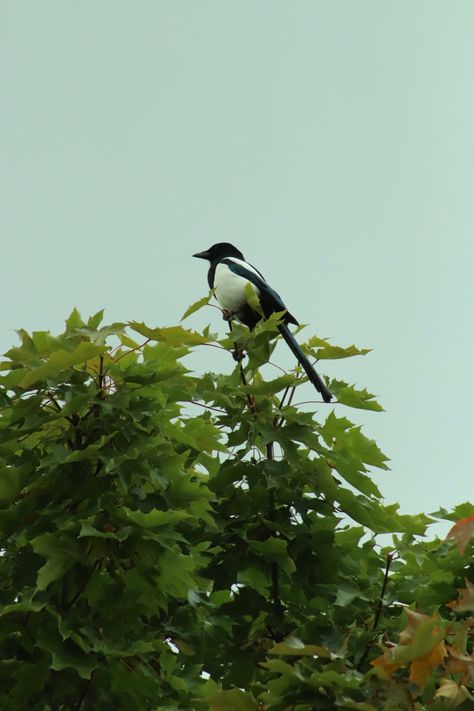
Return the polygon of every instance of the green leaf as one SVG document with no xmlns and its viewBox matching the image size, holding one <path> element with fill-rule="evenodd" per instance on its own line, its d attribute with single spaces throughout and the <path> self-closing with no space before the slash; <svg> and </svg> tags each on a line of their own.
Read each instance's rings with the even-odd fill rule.
<svg viewBox="0 0 474 711">
<path fill-rule="evenodd" d="M 256 287 L 249 281 L 245 286 L 245 298 L 247 302 L 252 309 L 263 317 L 263 312 L 262 308 Z"/>
<path fill-rule="evenodd" d="M 26 481 L 28 471 L 27 467 L 19 467 L 9 466 L 0 470 L 0 499 L 4 499 L 15 498 L 21 491 Z"/>
<path fill-rule="evenodd" d="M 187 318 L 192 314 L 196 312 L 205 306 L 209 304 L 209 302 L 213 295 L 213 291 L 211 290 L 208 295 L 200 299 L 195 302 L 190 306 L 188 308 L 183 315 L 180 320 L 183 321 Z"/>
<path fill-rule="evenodd" d="M 269 381 L 265 381 L 256 379 L 250 384 L 246 386 L 242 386 L 242 390 L 243 392 L 257 396 L 266 396 L 275 394 L 296 383 L 293 375 L 283 375 L 281 376 Z"/>
<path fill-rule="evenodd" d="M 195 564 L 192 557 L 180 553 L 176 548 L 175 550 L 164 551 L 160 556 L 159 563 L 160 572 L 156 577 L 157 590 L 160 594 L 185 599 L 195 583 L 193 575 Z"/>
<path fill-rule="evenodd" d="M 194 331 L 182 328 L 181 326 L 157 328 L 152 329 L 148 327 L 143 323 L 134 322 L 130 322 L 129 325 L 132 329 L 150 340 L 159 342 L 163 341 L 173 346 L 192 346 L 207 343 L 207 339 L 200 334 Z"/>
<path fill-rule="evenodd" d="M 340 404 L 344 404 L 354 408 L 376 411 L 383 411 L 383 408 L 373 399 L 376 397 L 365 389 L 361 390 L 357 390 L 354 385 L 350 385 L 342 381 L 332 380 L 331 383 L 331 390 Z"/>
<path fill-rule="evenodd" d="M 89 523 L 83 523 L 79 534 L 77 538 L 98 538 L 114 540 L 124 540 L 129 537 L 132 531 L 132 527 L 131 526 L 120 528 L 119 530 L 101 531 L 99 530 Z"/>
<path fill-rule="evenodd" d="M 447 520 L 456 522 L 461 519 L 469 518 L 474 515 L 474 504 L 471 502 L 465 502 L 458 505 L 451 511 L 442 508 L 432 514 L 431 515 L 437 518 L 441 518 Z"/>
<path fill-rule="evenodd" d="M 258 707 L 252 697 L 247 693 L 239 689 L 230 689 L 232 690 L 219 691 L 217 692 L 207 699 L 209 705 L 210 711 L 257 711 Z"/>
<path fill-rule="evenodd" d="M 37 382 L 45 380 L 53 376 L 56 376 L 63 371 L 79 364 L 82 364 L 89 360 L 93 359 L 107 350 L 105 346 L 98 346 L 88 342 L 82 342 L 72 351 L 59 350 L 53 353 L 47 361 L 42 365 L 30 371 L 23 378 L 20 384 L 25 389 Z"/>
<path fill-rule="evenodd" d="M 270 581 L 268 575 L 264 569 L 256 566 L 249 566 L 243 570 L 239 571 L 237 577 L 237 581 L 241 584 L 249 586 L 256 590 L 261 596 L 266 597 L 270 585 Z"/>
<path fill-rule="evenodd" d="M 66 320 L 66 325 L 68 330 L 72 330 L 85 327 L 85 325 L 80 314 L 78 310 L 74 306 L 74 308 L 70 315 Z"/>
<path fill-rule="evenodd" d="M 93 672 L 97 667 L 97 662 L 93 655 L 84 654 L 75 644 L 68 640 L 63 641 L 56 637 L 46 633 L 42 633 L 40 642 L 40 646 L 51 654 L 51 669 L 55 671 L 60 671 L 70 668 L 74 669 L 81 678 L 87 680 L 91 678 Z"/>
<path fill-rule="evenodd" d="M 15 602 L 17 603 L 10 604 L 3 607 L 0 612 L 0 616 L 5 616 L 10 614 L 29 613 L 33 613 L 41 611 L 46 605 L 46 602 Z"/>
<path fill-rule="evenodd" d="M 62 576 L 69 570 L 79 557 L 78 545 L 76 541 L 65 534 L 60 534 L 44 533 L 30 540 L 34 552 L 48 560 L 39 570 L 37 576 L 37 585 L 39 590 L 43 591 L 47 589 L 50 584 Z"/>
<path fill-rule="evenodd" d="M 349 604 L 355 599 L 359 599 L 363 596 L 359 588 L 355 586 L 348 582 L 342 582 L 337 589 L 337 596 L 334 604 L 342 607 L 346 607 Z"/>
<path fill-rule="evenodd" d="M 352 452 L 366 464 L 380 468 L 386 470 L 389 469 L 385 463 L 388 459 L 380 449 L 374 440 L 368 438 L 364 435 L 359 427 L 354 427 L 348 432 L 346 442 L 349 446 Z"/>
<path fill-rule="evenodd" d="M 339 359 L 362 355 L 365 355 L 371 352 L 371 349 L 360 349 L 353 345 L 344 348 L 342 347 L 329 345 L 327 341 L 314 338 L 308 340 L 308 344 L 312 349 L 316 349 L 314 352 L 314 356 L 318 359 Z"/>
<path fill-rule="evenodd" d="M 133 511 L 127 510 L 124 512 L 127 518 L 143 528 L 155 528 L 177 523 L 191 517 L 186 511 L 177 509 L 164 511 L 153 509 L 147 513 L 140 511 Z"/>
<path fill-rule="evenodd" d="M 274 644 L 268 651 L 269 654 L 277 655 L 298 656 L 316 656 L 326 658 L 331 658 L 331 652 L 326 648 L 319 645 L 307 644 L 304 643 L 299 639 L 293 636 L 289 636 L 282 642 Z"/>
<path fill-rule="evenodd" d="M 448 621 L 444 623 L 438 615 L 434 615 L 421 622 L 414 632 L 412 637 L 410 643 L 401 645 L 389 652 L 390 657 L 398 663 L 405 663 L 421 657 L 429 652 L 440 642 L 444 639 L 446 632 L 446 628 Z M 405 616 L 411 611 L 405 611 Z"/>
<path fill-rule="evenodd" d="M 95 330 L 98 329 L 99 326 L 103 319 L 104 313 L 104 309 L 102 309 L 88 319 L 88 323 L 87 324 L 88 328 Z"/>
<path fill-rule="evenodd" d="M 363 681 L 363 676 L 351 670 L 344 673 L 340 673 L 334 670 L 327 670 L 329 671 L 315 672 L 311 675 L 310 680 L 313 686 L 318 687 L 335 687 L 342 690 L 354 689 L 355 690 L 359 689 Z"/>
<path fill-rule="evenodd" d="M 251 540 L 248 541 L 250 547 L 260 555 L 266 558 L 270 561 L 276 562 L 286 574 L 291 574 L 297 569 L 293 561 L 289 556 L 287 550 L 287 542 L 280 538 L 271 537 L 262 542 Z"/>
<path fill-rule="evenodd" d="M 338 440 L 345 431 L 353 427 L 353 424 L 347 418 L 343 417 L 339 418 L 336 416 L 334 411 L 331 411 L 327 417 L 325 422 L 321 429 L 321 433 L 327 445 L 330 446 L 333 444 L 333 440 Z"/>
<path fill-rule="evenodd" d="M 18 387 L 22 382 L 25 377 L 31 372 L 29 368 L 23 367 L 19 367 L 10 370 L 10 372 L 4 375 L 0 376 L 0 383 L 7 389 L 13 389 Z"/>
</svg>

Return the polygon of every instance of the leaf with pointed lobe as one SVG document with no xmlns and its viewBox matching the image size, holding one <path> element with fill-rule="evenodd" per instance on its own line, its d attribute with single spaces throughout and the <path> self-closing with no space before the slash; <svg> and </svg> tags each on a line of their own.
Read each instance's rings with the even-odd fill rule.
<svg viewBox="0 0 474 711">
<path fill-rule="evenodd" d="M 447 606 L 458 612 L 474 612 L 474 583 L 471 583 L 467 578 L 465 579 L 466 587 L 464 588 L 458 588 L 458 599 L 454 601 L 447 603 Z"/>
<path fill-rule="evenodd" d="M 185 329 L 181 326 L 149 328 L 143 323 L 133 321 L 128 324 L 133 330 L 139 333 L 146 338 L 150 340 L 159 342 L 164 341 L 173 346 L 193 346 L 202 344 L 208 342 L 202 335 L 195 331 Z"/>
<path fill-rule="evenodd" d="M 336 380 L 331 380 L 330 386 L 331 390 L 337 399 L 338 403 L 346 405 L 354 408 L 381 412 L 383 409 L 381 405 L 374 399 L 375 395 L 368 392 L 367 389 L 357 390 L 354 385 L 350 385 L 342 381 Z"/>
<path fill-rule="evenodd" d="M 79 547 L 72 537 L 65 534 L 44 533 L 31 540 L 31 545 L 35 553 L 46 559 L 46 563 L 38 570 L 37 577 L 37 588 L 42 591 L 46 590 L 51 583 L 60 578 L 72 567 L 79 557 Z"/>
<path fill-rule="evenodd" d="M 474 513 L 471 516 L 457 521 L 447 534 L 447 539 L 454 538 L 461 555 L 463 555 L 466 548 L 470 540 L 474 533 Z"/>
<path fill-rule="evenodd" d="M 72 351 L 58 350 L 51 355 L 45 363 L 38 367 L 31 370 L 25 375 L 20 384 L 25 389 L 40 381 L 46 380 L 51 377 L 58 376 L 63 371 L 77 365 L 85 363 L 106 352 L 106 346 L 99 346 L 83 341 Z"/>
<path fill-rule="evenodd" d="M 183 321 L 191 315 L 199 310 L 205 306 L 208 305 L 213 295 L 213 290 L 211 290 L 208 295 L 198 300 L 188 307 L 179 321 Z"/>
</svg>

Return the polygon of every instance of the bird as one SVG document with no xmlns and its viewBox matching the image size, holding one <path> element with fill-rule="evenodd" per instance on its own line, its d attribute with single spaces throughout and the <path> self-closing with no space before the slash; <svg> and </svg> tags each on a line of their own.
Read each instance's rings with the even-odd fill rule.
<svg viewBox="0 0 474 711">
<path fill-rule="evenodd" d="M 245 260 L 243 253 L 230 243 L 220 242 L 201 252 L 196 253 L 191 256 L 209 261 L 210 265 L 207 276 L 209 285 L 222 309 L 240 322 L 253 329 L 262 317 L 247 301 L 246 292 L 247 284 L 251 285 L 259 299 L 263 315 L 266 319 L 276 312 L 284 312 L 281 322 L 278 326 L 278 330 L 310 380 L 325 402 L 330 402 L 333 396 L 304 353 L 289 328 L 289 324 L 299 325 L 297 320 L 287 309 L 281 297 L 267 282 L 261 272 Z"/>
</svg>

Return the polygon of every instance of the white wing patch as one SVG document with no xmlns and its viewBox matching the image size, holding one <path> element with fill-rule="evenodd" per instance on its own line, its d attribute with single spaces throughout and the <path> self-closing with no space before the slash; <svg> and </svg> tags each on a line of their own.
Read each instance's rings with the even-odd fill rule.
<svg viewBox="0 0 474 711">
<path fill-rule="evenodd" d="M 214 280 L 214 287 L 217 300 L 221 307 L 229 311 L 237 310 L 242 304 L 246 303 L 245 289 L 246 285 L 250 283 L 255 293 L 259 296 L 259 291 L 256 286 L 243 277 L 231 271 L 228 265 L 220 263 L 216 268 Z M 236 258 L 229 258 L 234 262 L 244 267 L 262 278 L 260 274 L 255 269 L 245 262 Z"/>
</svg>

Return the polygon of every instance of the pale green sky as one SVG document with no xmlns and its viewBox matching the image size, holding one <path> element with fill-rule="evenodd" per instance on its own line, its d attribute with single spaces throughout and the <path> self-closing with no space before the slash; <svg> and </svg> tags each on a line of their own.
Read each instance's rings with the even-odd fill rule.
<svg viewBox="0 0 474 711">
<path fill-rule="evenodd" d="M 105 307 L 108 320 L 144 319 L 149 325 L 174 324 L 188 305 L 206 292 L 205 265 L 189 256 L 217 241 L 232 241 L 262 270 L 300 321 L 310 324 L 306 333 L 333 337 L 335 343 L 374 347 L 374 353 L 364 359 L 332 362 L 324 371 L 377 393 L 387 412 L 381 416 L 337 409 L 365 427 L 392 459 L 392 472 L 375 476 L 389 502 L 400 501 L 403 512 L 429 511 L 473 498 L 473 379 L 474 89 L 474 2 L 427 0 L 285 0 L 162 0 L 0 1 L 0 169 L 2 256 L 0 347 L 4 352 L 14 340 L 14 328 L 58 330 L 74 305 L 86 315 Z M 223 331 L 214 309 L 195 315 L 192 326 L 209 322 Z M 192 362 L 196 368 L 207 368 L 208 349 Z M 226 359 L 212 361 L 212 368 L 229 369 L 233 365 Z M 281 364 L 291 365 L 291 356 L 280 348 Z"/>
</svg>

